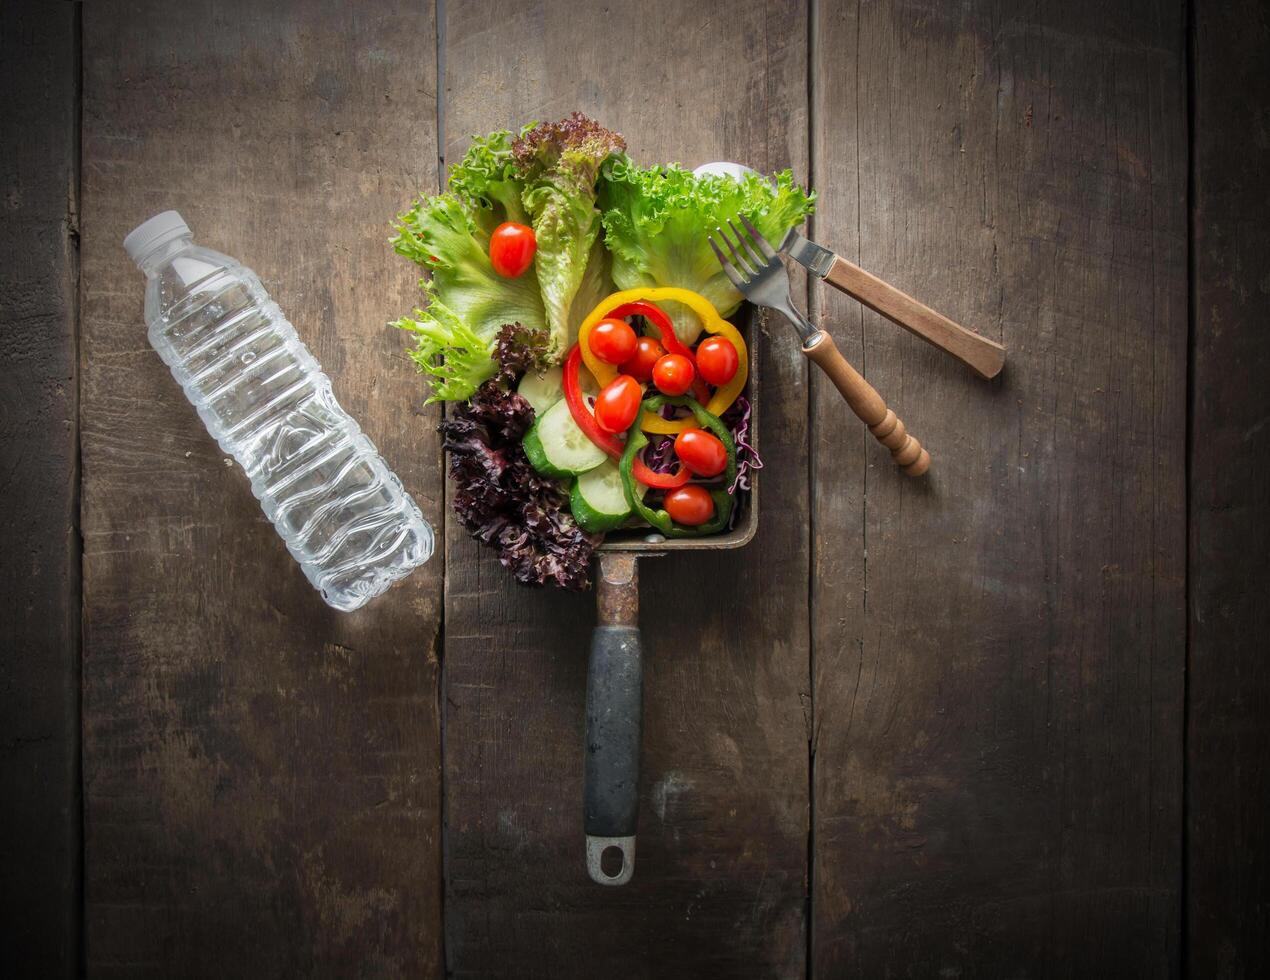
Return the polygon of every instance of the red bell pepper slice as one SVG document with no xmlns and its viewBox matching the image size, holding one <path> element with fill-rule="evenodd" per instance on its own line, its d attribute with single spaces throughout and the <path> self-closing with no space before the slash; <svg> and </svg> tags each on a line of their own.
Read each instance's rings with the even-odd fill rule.
<svg viewBox="0 0 1270 980">
<path fill-rule="evenodd" d="M 607 315 L 616 318 L 623 318 L 629 316 L 643 316 L 655 326 L 660 334 L 659 340 L 668 354 L 676 354 L 686 357 L 694 366 L 693 395 L 700 404 L 706 404 L 710 397 L 708 387 L 696 372 L 696 362 L 693 354 L 677 337 L 674 331 L 672 321 L 662 309 L 654 304 L 644 301 L 635 301 L 618 306 Z"/>
<path fill-rule="evenodd" d="M 581 349 L 576 343 L 567 355 L 563 369 L 563 391 L 565 399 L 575 422 L 585 435 L 594 443 L 616 459 L 621 456 L 623 450 L 622 445 L 615 436 L 602 430 L 584 403 L 579 380 L 579 370 L 581 362 Z"/>
<path fill-rule="evenodd" d="M 632 462 L 632 473 L 639 482 L 647 486 L 662 489 L 675 489 L 685 485 L 689 482 L 691 475 L 685 466 L 681 463 L 677 471 L 673 473 L 660 473 L 651 471 L 638 455 Z"/>
<path fill-rule="evenodd" d="M 567 356 L 563 370 L 563 390 L 566 403 L 576 424 L 589 439 L 614 459 L 621 459 L 625 446 L 615 436 L 602 430 L 584 402 L 580 385 L 579 373 L 581 361 L 581 349 L 576 343 Z M 637 457 L 633 462 L 632 473 L 639 483 L 660 489 L 673 489 L 685 485 L 691 478 L 687 468 L 681 464 L 676 473 L 658 473 L 651 470 Z"/>
<path fill-rule="evenodd" d="M 607 315 L 614 318 L 623 318 L 636 315 L 643 316 L 652 322 L 661 335 L 660 339 L 667 353 L 678 354 L 691 358 L 691 353 L 678 339 L 673 330 L 673 326 L 668 316 L 660 307 L 645 301 L 635 301 L 618 306 Z"/>
</svg>

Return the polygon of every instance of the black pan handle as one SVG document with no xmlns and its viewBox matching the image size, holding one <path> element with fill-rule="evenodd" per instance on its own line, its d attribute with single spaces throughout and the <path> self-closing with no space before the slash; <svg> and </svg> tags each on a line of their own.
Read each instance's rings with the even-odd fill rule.
<svg viewBox="0 0 1270 980">
<path fill-rule="evenodd" d="M 631 553 L 605 552 L 600 554 L 597 590 L 598 614 L 589 656 L 587 685 L 584 801 L 587 869 L 592 880 L 602 885 L 624 885 L 633 875 L 639 798 L 638 791 L 642 717 L 642 647 L 638 619 L 638 581 L 636 557 Z M 603 855 L 614 848 L 621 854 L 621 867 L 611 876 L 602 867 Z"/>
</svg>

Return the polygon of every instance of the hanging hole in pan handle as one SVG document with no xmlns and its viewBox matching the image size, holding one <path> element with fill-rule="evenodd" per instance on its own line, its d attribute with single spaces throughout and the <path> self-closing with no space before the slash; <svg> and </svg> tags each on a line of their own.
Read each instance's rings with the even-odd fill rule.
<svg viewBox="0 0 1270 980">
<path fill-rule="evenodd" d="M 633 875 L 635 851 L 635 836 L 619 837 L 599 837 L 587 835 L 587 860 L 588 872 L 593 881 L 607 885 L 623 885 L 630 881 Z"/>
</svg>

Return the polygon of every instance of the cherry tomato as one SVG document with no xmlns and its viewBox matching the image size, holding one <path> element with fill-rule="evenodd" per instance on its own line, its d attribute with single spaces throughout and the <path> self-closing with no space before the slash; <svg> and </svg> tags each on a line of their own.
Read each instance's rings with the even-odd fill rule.
<svg viewBox="0 0 1270 980">
<path fill-rule="evenodd" d="M 718 475 L 725 469 L 727 460 L 725 446 L 716 436 L 700 428 L 688 428 L 677 435 L 674 442 L 675 451 L 684 466 L 695 475 L 708 478 Z"/>
<path fill-rule="evenodd" d="M 588 340 L 592 351 L 599 359 L 610 364 L 620 365 L 630 359 L 636 353 L 637 341 L 634 330 L 623 320 L 608 317 L 596 324 L 589 335 Z"/>
<path fill-rule="evenodd" d="M 696 363 L 698 372 L 703 379 L 712 385 L 721 386 L 732 380 L 739 366 L 739 358 L 735 346 L 724 337 L 711 337 L 701 342 L 696 351 Z"/>
<path fill-rule="evenodd" d="M 655 338 L 642 336 L 637 338 L 634 353 L 628 360 L 621 364 L 622 372 L 631 376 L 642 383 L 651 380 L 653 369 L 658 360 L 666 354 L 665 350 Z"/>
<path fill-rule="evenodd" d="M 714 500 L 704 488 L 696 484 L 688 484 L 665 494 L 663 506 L 673 521 L 684 526 L 698 526 L 710 520 L 715 514 Z"/>
<path fill-rule="evenodd" d="M 519 223 L 505 222 L 497 227 L 491 237 L 489 250 L 492 266 L 499 275 L 508 278 L 517 278 L 527 271 L 533 261 L 536 251 L 536 237 L 532 228 Z"/>
<path fill-rule="evenodd" d="M 632 376 L 623 374 L 601 390 L 596 400 L 594 412 L 596 421 L 600 428 L 609 433 L 625 432 L 634 421 L 639 410 L 643 394 L 642 386 Z"/>
<path fill-rule="evenodd" d="M 668 354 L 659 359 L 653 368 L 652 379 L 658 390 L 667 395 L 676 396 L 684 394 L 691 386 L 695 376 L 695 370 L 690 359 L 682 355 Z"/>
</svg>

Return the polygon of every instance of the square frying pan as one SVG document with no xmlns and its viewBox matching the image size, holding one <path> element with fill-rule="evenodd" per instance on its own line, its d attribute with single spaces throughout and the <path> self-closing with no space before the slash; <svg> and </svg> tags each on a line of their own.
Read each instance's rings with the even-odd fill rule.
<svg viewBox="0 0 1270 980">
<path fill-rule="evenodd" d="M 759 471 L 749 471 L 750 490 L 739 502 L 739 512 L 732 531 L 698 538 L 669 539 L 643 528 L 611 532 L 597 551 L 597 621 L 592 638 L 588 664 L 584 780 L 584 823 L 588 875 L 598 884 L 618 887 L 630 881 L 633 874 L 639 798 L 639 764 L 642 733 L 642 643 L 639 625 L 638 560 L 678 551 L 713 551 L 740 548 L 752 541 L 758 524 Z M 749 442 L 759 449 L 759 363 L 758 342 L 761 314 L 747 303 L 732 320 L 747 341 L 749 377 L 745 394 L 751 405 Z"/>
</svg>

